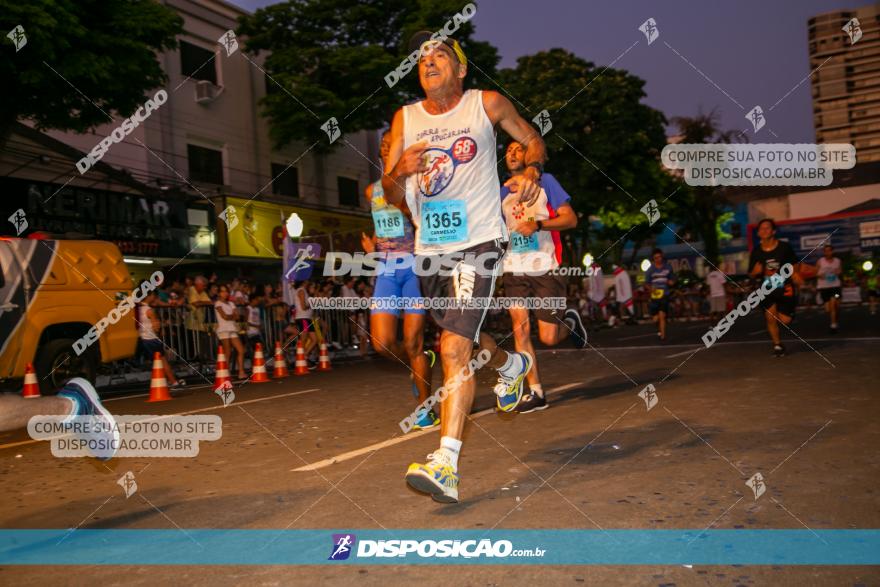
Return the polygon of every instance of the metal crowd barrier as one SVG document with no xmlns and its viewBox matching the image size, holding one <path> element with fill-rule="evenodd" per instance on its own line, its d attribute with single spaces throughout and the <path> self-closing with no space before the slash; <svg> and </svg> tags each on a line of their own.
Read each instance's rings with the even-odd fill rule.
<svg viewBox="0 0 880 587">
<path fill-rule="evenodd" d="M 220 342 L 216 334 L 216 314 L 213 306 L 190 308 L 186 306 L 163 306 L 152 308 L 161 323 L 160 338 L 169 350 L 171 361 L 176 364 L 181 363 L 204 372 L 212 371 L 215 365 L 218 346 Z M 327 343 L 337 350 L 350 349 L 362 344 L 369 327 L 365 311 L 332 310 L 313 310 L 313 321 Z M 273 355 L 276 341 L 286 346 L 291 333 L 284 331 L 290 323 L 290 307 L 282 302 L 268 306 L 260 306 L 260 327 L 257 341 L 261 342 L 268 359 Z M 238 334 L 246 349 L 246 357 L 251 359 L 253 350 L 247 327 L 248 305 L 238 305 Z M 286 352 L 291 355 L 292 350 L 287 347 Z"/>
</svg>

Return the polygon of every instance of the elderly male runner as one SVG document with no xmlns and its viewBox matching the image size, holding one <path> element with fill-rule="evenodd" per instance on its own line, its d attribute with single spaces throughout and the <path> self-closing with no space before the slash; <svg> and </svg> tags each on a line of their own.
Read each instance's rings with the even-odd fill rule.
<svg viewBox="0 0 880 587">
<path fill-rule="evenodd" d="M 492 297 L 495 277 L 507 238 L 499 200 L 500 184 L 497 172 L 495 126 L 499 125 L 514 139 L 526 147 L 526 172 L 505 184 L 531 205 L 541 191 L 538 185 L 546 152 L 540 136 L 517 112 L 508 99 L 493 91 L 462 90 L 468 61 L 457 40 L 431 40 L 431 33 L 419 32 L 411 40 L 411 47 L 420 49 L 418 76 L 427 98 L 396 111 L 391 128 L 391 147 L 382 184 L 387 202 L 397 206 L 405 196 L 416 228 L 415 254 L 419 257 L 441 256 L 453 269 L 443 274 L 420 276 L 421 289 L 426 298 L 454 298 L 465 301 Z M 458 502 L 458 460 L 465 420 L 471 411 L 476 384 L 472 376 L 465 376 L 475 341 L 491 354 L 487 364 L 498 371 L 499 381 L 495 388 L 499 410 L 512 411 L 522 398 L 523 380 L 533 364 L 530 355 L 500 351 L 490 336 L 479 333 L 487 310 L 472 308 L 429 309 L 442 330 L 441 355 L 447 396 L 441 405 L 441 440 L 439 449 L 429 455 L 427 464 L 411 464 L 405 476 L 409 485 L 441 502 Z"/>
</svg>

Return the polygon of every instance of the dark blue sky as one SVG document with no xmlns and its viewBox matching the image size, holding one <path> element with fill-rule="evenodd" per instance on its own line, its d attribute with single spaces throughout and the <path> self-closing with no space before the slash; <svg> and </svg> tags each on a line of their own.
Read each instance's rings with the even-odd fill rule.
<svg viewBox="0 0 880 587">
<path fill-rule="evenodd" d="M 725 128 L 750 128 L 744 114 L 758 103 L 764 111 L 768 124 L 752 142 L 814 142 L 809 79 L 793 90 L 810 73 L 806 24 L 809 17 L 826 11 L 855 8 L 871 4 L 865 0 L 793 0 L 785 2 L 770 0 L 703 1 L 691 0 L 627 0 L 608 1 L 560 0 L 481 0 L 474 20 L 477 38 L 490 42 L 498 48 L 502 67 L 515 66 L 516 57 L 560 46 L 602 67 L 618 59 L 613 67 L 625 69 L 646 80 L 646 103 L 664 112 L 668 117 L 695 114 L 701 106 L 705 112 L 718 106 Z M 653 16 L 661 33 L 649 47 L 637 26 Z M 234 0 L 235 4 L 250 10 L 276 2 L 269 0 Z M 790 94 L 770 112 L 770 108 L 791 90 Z M 638 44 L 619 57 L 638 40 Z M 693 68 L 698 68 L 711 82 Z"/>
</svg>

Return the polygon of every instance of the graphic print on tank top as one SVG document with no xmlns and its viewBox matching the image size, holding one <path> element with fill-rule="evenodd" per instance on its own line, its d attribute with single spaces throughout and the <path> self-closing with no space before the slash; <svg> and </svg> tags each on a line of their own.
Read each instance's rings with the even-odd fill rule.
<svg viewBox="0 0 880 587">
<path fill-rule="evenodd" d="M 468 90 L 450 111 L 439 114 L 428 114 L 421 101 L 403 107 L 404 129 L 404 149 L 424 141 L 426 148 L 423 153 L 425 170 L 407 178 L 406 197 L 416 230 L 415 254 L 436 254 L 460 251 L 491 240 L 504 238 L 505 232 L 496 195 L 500 189 L 495 156 L 495 130 L 483 106 L 481 91 Z"/>
</svg>

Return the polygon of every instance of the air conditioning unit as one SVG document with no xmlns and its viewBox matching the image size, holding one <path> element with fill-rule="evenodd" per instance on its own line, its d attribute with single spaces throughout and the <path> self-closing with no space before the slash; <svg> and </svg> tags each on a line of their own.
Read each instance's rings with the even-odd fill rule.
<svg viewBox="0 0 880 587">
<path fill-rule="evenodd" d="M 195 87 L 195 101 L 200 104 L 206 104 L 213 101 L 222 93 L 224 88 L 206 80 L 201 80 L 196 82 Z"/>
</svg>

